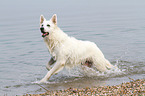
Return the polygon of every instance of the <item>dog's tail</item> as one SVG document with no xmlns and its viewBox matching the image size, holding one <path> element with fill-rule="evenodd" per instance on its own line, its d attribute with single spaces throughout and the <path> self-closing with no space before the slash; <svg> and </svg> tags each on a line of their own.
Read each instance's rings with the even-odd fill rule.
<svg viewBox="0 0 145 96">
<path fill-rule="evenodd" d="M 109 71 L 111 68 L 115 68 L 114 64 L 113 66 L 106 58 L 106 67 Z"/>
<path fill-rule="evenodd" d="M 108 71 L 106 70 L 110 70 L 117 67 L 115 67 L 115 66 L 111 64 L 108 60 L 104 58 L 104 59 L 97 60 L 99 59 L 95 60 L 94 64 L 97 70 L 103 72 Z"/>
</svg>

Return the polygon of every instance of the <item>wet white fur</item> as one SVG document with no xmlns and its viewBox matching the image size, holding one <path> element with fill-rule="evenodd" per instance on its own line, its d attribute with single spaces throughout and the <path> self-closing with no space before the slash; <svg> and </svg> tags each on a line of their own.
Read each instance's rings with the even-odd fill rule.
<svg viewBox="0 0 145 96">
<path fill-rule="evenodd" d="M 46 44 L 52 57 L 54 57 L 56 61 L 55 65 L 53 67 L 40 82 L 40 83 L 45 82 L 54 74 L 60 71 L 65 67 L 69 67 L 71 68 L 80 64 L 83 62 L 85 62 L 86 58 L 88 60 L 92 60 L 93 62 L 93 67 L 95 67 L 98 71 L 103 72 L 107 71 L 109 68 L 113 67 L 108 60 L 106 60 L 103 54 L 100 49 L 99 49 L 95 43 L 88 41 L 86 41 L 78 40 L 73 37 L 68 36 L 67 34 L 62 31 L 58 26 L 57 28 L 57 17 L 55 13 L 49 21 L 46 21 L 42 14 L 40 17 L 40 27 L 41 27 L 43 23 L 44 30 L 45 32 L 49 32 L 49 35 L 45 37 L 44 36 L 44 41 Z M 49 28 L 47 25 L 48 23 L 50 26 Z"/>
</svg>

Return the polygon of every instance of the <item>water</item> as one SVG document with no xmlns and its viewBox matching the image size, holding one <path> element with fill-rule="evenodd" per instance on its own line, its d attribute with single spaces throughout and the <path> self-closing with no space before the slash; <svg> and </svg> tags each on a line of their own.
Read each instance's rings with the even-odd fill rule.
<svg viewBox="0 0 145 96">
<path fill-rule="evenodd" d="M 63 89 L 71 87 L 75 87 L 80 88 L 88 86 L 92 87 L 93 86 L 113 85 L 125 82 L 130 81 L 128 77 L 135 79 L 140 79 L 145 78 L 145 13 L 144 11 L 145 7 L 145 0 L 138 0 L 96 0 L 88 1 L 82 0 L 76 1 L 74 0 L 70 1 L 64 0 L 56 1 L 58 0 L 49 1 L 51 0 L 43 1 L 33 1 L 27 0 L 23 1 L 17 0 L 10 0 L 12 1 L 3 0 L 0 4 L 0 65 L 0 95 L 6 95 L 10 96 L 21 95 L 27 93 L 41 93 L 46 91 L 36 84 L 34 83 L 40 80 L 47 72 L 45 66 L 48 61 L 50 56 L 41 36 L 39 29 L 39 17 L 42 13 L 48 20 L 55 12 L 58 16 L 58 26 L 68 34 L 82 40 L 87 40 L 95 42 L 98 46 L 103 52 L 106 58 L 114 65 L 118 66 L 120 70 L 110 72 L 109 74 L 100 74 L 96 76 L 84 76 L 77 68 L 72 69 L 73 71 L 65 69 L 58 74 L 51 77 L 47 84 L 41 85 L 50 90 Z"/>
</svg>

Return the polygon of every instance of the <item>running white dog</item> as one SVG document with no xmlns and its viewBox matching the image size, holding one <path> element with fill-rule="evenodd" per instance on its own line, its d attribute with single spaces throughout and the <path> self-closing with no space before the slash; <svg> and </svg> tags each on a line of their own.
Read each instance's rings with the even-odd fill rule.
<svg viewBox="0 0 145 96">
<path fill-rule="evenodd" d="M 39 82 L 42 83 L 43 83 L 47 81 L 53 74 L 57 73 L 63 69 L 65 65 L 67 67 L 71 67 L 78 65 L 86 66 L 97 69 L 98 71 L 103 72 L 104 72 L 113 67 L 108 60 L 106 60 L 103 54 L 99 48 L 97 47 L 95 43 L 88 41 L 84 41 L 75 39 L 74 37 L 70 37 L 60 29 L 57 25 L 57 17 L 55 13 L 49 21 L 46 21 L 46 20 L 42 14 L 40 17 L 40 28 L 42 35 L 42 36 L 51 55 L 52 56 L 46 67 L 49 70 L 45 77 Z M 52 69 L 49 66 L 53 64 L 54 64 L 55 62 L 55 64 Z"/>
</svg>

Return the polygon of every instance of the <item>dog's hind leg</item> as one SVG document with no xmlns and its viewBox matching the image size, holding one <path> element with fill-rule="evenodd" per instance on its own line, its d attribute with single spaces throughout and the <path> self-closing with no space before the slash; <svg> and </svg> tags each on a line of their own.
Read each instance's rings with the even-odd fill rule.
<svg viewBox="0 0 145 96">
<path fill-rule="evenodd" d="M 57 61 L 52 58 L 54 57 L 51 57 L 51 58 L 46 66 L 46 69 L 49 71 L 51 69 L 50 65 L 52 65 Z"/>
<path fill-rule="evenodd" d="M 48 80 L 49 80 L 50 77 L 57 72 L 62 70 L 64 67 L 64 63 L 60 62 L 62 63 L 59 62 L 56 62 L 56 63 L 53 67 L 45 76 L 39 83 L 44 83 Z"/>
</svg>

